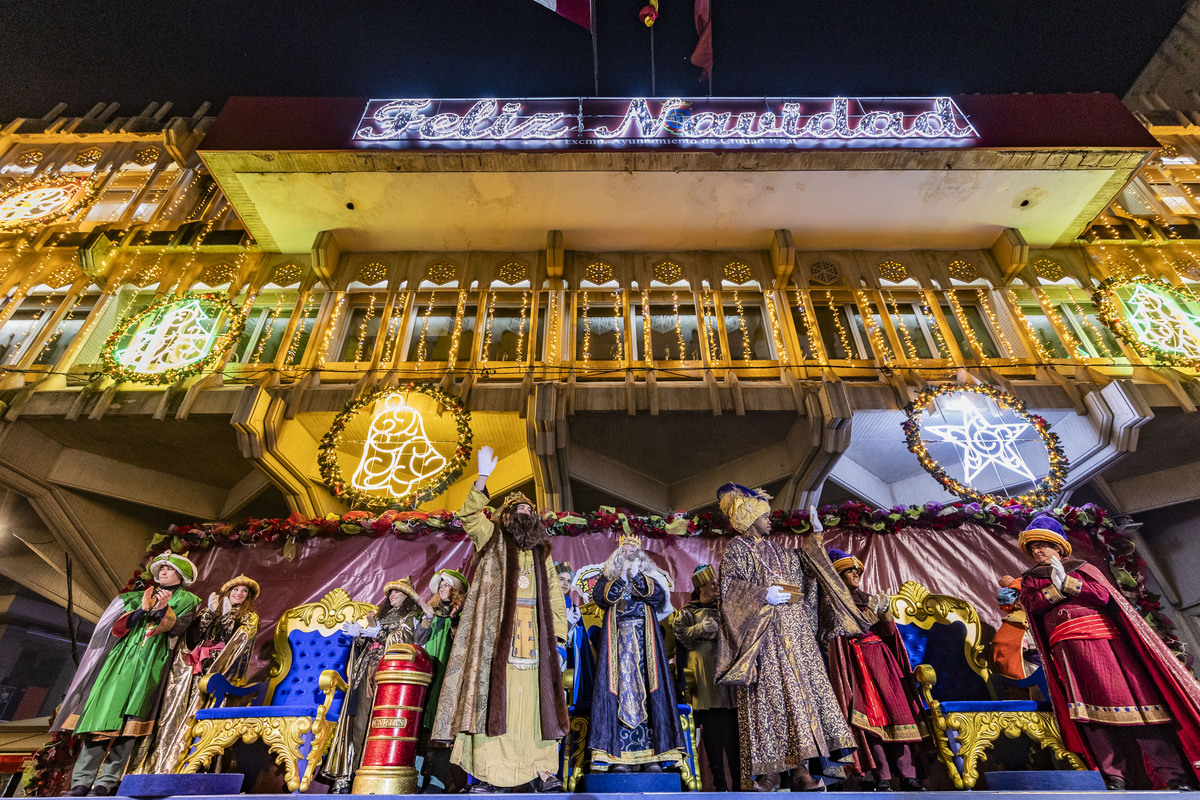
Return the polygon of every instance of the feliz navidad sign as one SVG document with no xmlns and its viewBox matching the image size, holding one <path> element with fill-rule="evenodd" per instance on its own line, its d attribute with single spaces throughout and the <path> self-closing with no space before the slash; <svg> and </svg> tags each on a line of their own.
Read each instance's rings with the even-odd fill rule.
<svg viewBox="0 0 1200 800">
<path fill-rule="evenodd" d="M 356 145 L 404 148 L 569 148 L 673 147 L 713 149 L 733 146 L 784 149 L 858 145 L 897 147 L 939 147 L 968 144 L 979 135 L 952 98 L 834 98 L 776 99 L 716 98 L 702 100 L 626 98 L 521 99 L 517 100 L 479 99 L 454 100 L 398 99 L 369 101 L 352 139 Z"/>
</svg>

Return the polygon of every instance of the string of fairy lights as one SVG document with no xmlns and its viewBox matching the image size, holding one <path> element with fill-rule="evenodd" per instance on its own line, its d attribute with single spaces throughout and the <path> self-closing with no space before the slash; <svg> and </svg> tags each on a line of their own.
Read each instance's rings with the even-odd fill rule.
<svg viewBox="0 0 1200 800">
<path fill-rule="evenodd" d="M 892 291 L 888 290 L 884 295 L 886 305 L 890 307 L 890 312 L 898 323 L 898 327 L 901 333 L 901 345 L 908 359 L 918 359 L 918 352 L 902 313 Z"/>
<path fill-rule="evenodd" d="M 371 292 L 367 309 L 358 328 L 358 333 L 356 339 L 356 346 L 354 360 L 355 363 L 361 363 L 363 360 L 364 349 L 370 324 L 375 315 L 376 295 Z"/>
<path fill-rule="evenodd" d="M 583 326 L 582 347 L 582 360 L 585 366 L 590 362 L 591 324 L 589 316 L 590 307 L 589 300 L 589 294 L 586 290 L 582 292 L 580 300 L 581 321 Z"/>
<path fill-rule="evenodd" d="M 995 332 L 1004 353 L 1009 355 L 1008 362 L 1013 365 L 1018 360 L 1015 356 L 1017 351 L 1010 343 L 998 318 L 994 311 L 985 291 L 981 288 L 976 288 L 976 295 L 979 307 L 983 312 L 989 322 L 991 330 Z M 968 325 L 969 321 L 963 319 L 963 325 Z"/>
<path fill-rule="evenodd" d="M 919 357 L 913 330 L 904 322 L 906 311 L 894 292 L 889 290 L 874 298 L 864 290 L 853 291 L 868 338 L 886 367 L 893 365 L 895 357 L 875 305 L 887 311 L 901 352 L 910 360 Z M 259 363 L 271 338 L 289 313 L 295 312 L 301 319 L 287 343 L 285 364 L 294 365 L 317 294 L 308 292 L 297 295 L 298 308 L 286 306 L 284 294 L 275 297 L 265 314 L 246 362 Z M 683 297 L 677 289 L 671 292 L 672 345 L 660 355 L 646 347 L 645 360 L 649 366 L 660 360 L 685 362 L 698 359 L 701 353 L 689 351 L 683 329 Z M 988 328 L 1003 351 L 999 358 L 1013 364 L 1018 348 L 997 318 L 997 307 L 984 290 L 975 288 L 975 307 L 987 320 Z M 1078 358 L 1090 358 L 1089 350 L 1059 315 L 1058 307 L 1040 286 L 1032 291 L 1066 348 Z M 708 359 L 722 359 L 715 293 L 707 289 L 697 295 Z M 1066 306 L 1097 347 L 1112 349 L 1076 287 L 1062 290 Z M 1055 361 L 1039 334 L 1022 312 L 1016 295 L 1010 288 L 1003 293 L 1016 323 L 1024 329 L 1033 361 L 1049 364 Z M 736 289 L 728 293 L 738 321 L 729 326 L 729 334 L 739 336 L 738 361 L 748 362 L 755 358 L 743 293 Z M 381 308 L 379 295 L 371 293 L 365 305 L 366 313 L 357 317 L 352 361 L 360 363 L 369 356 L 365 349 L 373 340 L 368 330 Z M 976 352 L 989 353 L 956 292 L 945 292 L 949 312 L 959 319 L 961 333 Z M 72 328 L 83 299 L 79 293 L 71 293 L 68 307 L 58 320 L 58 328 L 38 344 L 42 355 L 54 350 L 64 331 Z M 594 292 L 581 292 L 581 317 L 584 321 L 582 359 L 586 365 L 594 359 Z M 823 304 L 831 310 L 831 321 L 844 353 L 857 353 L 843 318 L 842 309 L 831 290 L 823 290 Z M 437 306 L 437 294 L 432 291 L 420 317 L 416 362 L 429 360 L 428 337 Z M 458 361 L 463 330 L 464 308 L 471 293 L 460 289 L 451 318 L 450 361 Z M 787 353 L 780 318 L 768 295 L 756 298 L 770 330 L 771 342 L 777 353 Z M 622 296 L 620 288 L 610 290 L 612 330 L 612 357 L 623 351 Z M 345 312 L 334 303 L 322 337 L 322 355 L 316 362 L 323 365 L 330 360 L 330 341 L 336 334 L 338 315 Z M 385 333 L 384 360 L 391 364 L 403 324 L 400 314 L 392 315 Z M 518 361 L 525 361 L 530 291 L 522 292 Z M 920 306 L 941 357 L 947 356 L 943 333 L 926 304 Z M 60 292 L 40 296 L 40 307 L 31 315 L 34 321 L 46 318 L 65 295 Z M 807 321 L 807 309 L 800 289 L 793 289 L 799 325 Z M 14 352 L 20 350 L 37 325 L 25 327 L 9 352 L 9 367 Z M 643 337 L 652 336 L 652 314 L 643 313 Z M 494 331 L 489 324 L 484 343 L 485 352 L 492 353 Z M 488 317 L 493 317 L 496 306 L 495 292 L 487 292 Z M 652 293 L 643 291 L 643 312 L 651 310 Z M 131 307 L 145 287 L 138 287 L 125 305 Z M 801 344 L 800 353 L 805 361 L 814 355 Z M 248 307 L 255 298 L 250 293 L 244 303 Z M 1112 351 L 1102 353 L 1107 357 L 1117 357 Z"/>
<path fill-rule="evenodd" d="M 613 290 L 613 324 L 615 336 L 614 348 L 610 359 L 615 361 L 624 359 L 623 335 L 623 316 L 622 297 L 621 290 L 618 288 Z"/>
<path fill-rule="evenodd" d="M 711 359 L 717 361 L 721 360 L 722 354 L 719 335 L 717 331 L 716 302 L 710 289 L 706 284 L 702 294 L 702 316 L 704 321 L 705 337 Z"/>
<path fill-rule="evenodd" d="M 481 360 L 485 362 L 490 360 L 493 337 L 491 320 L 493 319 L 496 300 L 496 292 L 493 288 L 489 293 L 487 308 L 486 312 L 488 323 L 485 327 L 485 337 Z"/>
<path fill-rule="evenodd" d="M 678 350 L 678 361 L 683 361 L 687 360 L 686 345 L 682 331 L 682 325 L 680 313 L 678 292 L 673 290 L 671 296 L 674 319 L 674 329 Z M 668 351 L 666 360 L 670 360 Z"/>
<path fill-rule="evenodd" d="M 98 323 L 124 319 L 141 308 L 146 294 L 169 292 L 168 276 L 189 276 L 203 255 L 205 242 L 230 211 L 215 182 L 181 171 L 176 179 L 192 181 L 189 191 L 146 190 L 164 174 L 158 168 L 142 171 L 120 187 L 140 209 L 112 202 L 90 220 L 107 224 L 128 218 L 132 209 L 139 218 L 150 194 L 160 199 L 140 234 L 104 253 L 100 274 L 118 253 L 123 261 L 116 285 L 132 287 L 118 292 L 116 313 L 89 314 L 85 325 L 78 325 L 83 312 L 101 304 L 82 290 L 35 292 L 37 306 L 22 311 L 24 323 L 6 356 L 9 365 L 42 362 L 60 350 L 64 336 L 89 336 Z M 669 293 L 672 318 L 664 328 L 652 315 L 652 300 L 660 309 L 667 293 L 642 290 L 642 358 L 649 369 L 661 361 L 689 362 L 702 358 L 715 362 L 755 362 L 754 340 L 764 320 L 779 362 L 806 362 L 824 358 L 813 337 L 822 332 L 810 315 L 810 303 L 822 290 L 794 289 L 795 325 L 799 332 L 797 358 L 789 359 L 782 317 L 769 292 L 734 288 L 723 290 L 726 302 L 706 286 L 692 298 L 672 284 Z M 1039 284 L 1022 291 L 1035 297 L 1052 331 L 1035 327 L 1022 310 L 1021 297 L 1009 287 L 991 293 L 979 287 L 943 291 L 944 299 L 976 361 L 981 357 L 993 363 L 1060 363 L 1048 349 L 1046 336 L 1055 336 L 1074 359 L 1134 357 L 1113 347 L 1110 332 L 1129 344 L 1098 312 L 1087 296 L 1092 287 L 1069 282 L 1052 288 L 1054 298 Z M 909 301 L 889 291 L 850 290 L 861 313 L 854 320 L 848 306 L 825 288 L 823 297 L 838 344 L 847 358 L 861 357 L 862 332 L 886 369 L 894 366 L 897 353 L 910 360 L 920 357 L 915 336 L 931 336 L 937 357 L 953 361 L 943 328 L 927 301 L 912 303 L 924 325 L 909 325 Z M 1200 275 L 1200 257 L 1163 214 L 1156 211 L 1152 223 L 1115 204 L 1094 223 L 1108 238 L 1086 251 L 1113 276 L 1124 278 L 1152 277 L 1168 271 L 1193 281 Z M 315 364 L 327 365 L 333 343 L 347 337 L 340 317 L 347 316 L 345 297 L 331 303 L 323 321 L 317 309 L 322 293 L 309 290 L 293 295 L 278 294 L 261 314 L 247 362 L 261 363 L 280 327 L 294 314 L 300 319 L 289 328 L 283 365 L 296 366 L 311 323 L 322 331 Z M 429 361 L 430 320 L 445 317 L 451 331 L 447 361 L 452 367 L 459 361 L 469 291 L 459 288 L 454 309 L 437 307 L 435 291 L 424 310 L 397 302 L 398 314 L 387 305 L 382 359 L 391 365 L 404 335 L 404 320 L 420 314 L 420 338 L 415 352 L 418 364 Z M 583 364 L 624 360 L 625 309 L 622 288 L 612 289 L 612 337 L 605 331 L 604 341 L 614 341 L 611 352 L 595 356 L 597 312 L 607 317 L 607 295 L 582 293 Z M 177 250 L 152 244 L 153 234 L 179 219 L 204 222 L 182 259 L 165 260 Z M 370 329 L 383 308 L 373 292 L 351 336 L 355 364 L 370 358 L 376 340 Z M 547 291 L 545 342 L 538 345 L 552 363 L 562 338 L 560 292 Z M 29 257 L 42 229 L 35 224 L 11 240 L 0 274 Z M 515 361 L 525 362 L 535 292 L 523 292 Z M 30 273 L 50 273 L 64 230 L 39 243 Z M 487 293 L 482 362 L 493 359 L 496 290 Z M 1173 179 L 1169 170 L 1155 166 L 1195 211 L 1200 205 L 1188 183 Z M 7 320 L 34 287 L 18 285 L 6 289 Z M 705 348 L 689 350 L 686 335 L 690 330 L 697 303 Z M 257 289 L 241 286 L 241 311 L 249 314 L 257 300 Z M 242 250 L 231 274 L 243 277 L 250 252 Z M 73 210 L 70 219 L 85 219 L 87 204 Z M 736 335 L 738 345 L 723 353 L 723 343 Z M 56 320 L 53 331 L 42 330 L 44 320 Z M 1151 361 L 1157 360 L 1130 344 L 1130 349 Z M 982 315 L 986 324 L 980 328 L 970 315 Z M 663 261 L 678 278 L 679 265 Z M 1022 341 L 1012 342 L 1013 322 Z M 787 310 L 786 292 L 779 292 L 780 301 Z M 650 346 L 657 336 L 660 354 Z M 992 341 L 1001 352 L 992 358 Z M 1023 348 L 1032 358 L 1019 358 Z M 746 313 L 752 302 L 755 317 Z"/>
</svg>

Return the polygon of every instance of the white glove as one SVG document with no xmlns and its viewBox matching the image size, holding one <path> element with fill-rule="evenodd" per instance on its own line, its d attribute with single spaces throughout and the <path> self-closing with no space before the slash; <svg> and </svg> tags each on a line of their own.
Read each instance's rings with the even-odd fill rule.
<svg viewBox="0 0 1200 800">
<path fill-rule="evenodd" d="M 371 626 L 363 628 L 361 635 L 369 638 L 373 638 L 377 636 L 381 630 L 379 623 Z"/>
<path fill-rule="evenodd" d="M 816 506 L 811 504 L 808 508 L 810 523 L 814 532 L 822 532 L 824 529 Z"/>
<path fill-rule="evenodd" d="M 1062 563 L 1058 557 L 1054 557 L 1051 564 L 1051 581 L 1055 588 L 1061 592 L 1064 588 L 1066 577 L 1066 573 Z"/>
<path fill-rule="evenodd" d="M 360 623 L 354 622 L 348 622 L 341 625 L 341 630 L 351 637 L 357 637 L 361 635 L 364 629 L 364 628 Z"/>
<path fill-rule="evenodd" d="M 881 592 L 870 598 L 869 608 L 878 616 L 882 616 L 886 614 L 890 605 L 890 598 L 887 593 Z"/>
<path fill-rule="evenodd" d="M 766 602 L 771 605 L 776 606 L 788 603 L 791 598 L 791 593 L 784 591 L 777 585 L 772 585 L 767 589 L 766 598 Z"/>
<path fill-rule="evenodd" d="M 492 446 L 484 445 L 479 448 L 477 458 L 478 470 L 478 475 L 482 477 L 488 477 L 494 472 L 499 460 L 495 455 Z"/>
<path fill-rule="evenodd" d="M 582 614 L 578 607 L 572 606 L 566 610 L 566 616 L 569 624 L 574 625 L 578 625 L 582 620 Z"/>
<path fill-rule="evenodd" d="M 212 592 L 209 597 L 207 605 L 210 611 L 219 613 L 219 596 L 217 592 Z"/>
</svg>

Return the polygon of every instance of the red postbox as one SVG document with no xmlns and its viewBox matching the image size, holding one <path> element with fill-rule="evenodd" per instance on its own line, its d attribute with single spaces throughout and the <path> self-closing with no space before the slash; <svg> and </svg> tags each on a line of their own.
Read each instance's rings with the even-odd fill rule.
<svg viewBox="0 0 1200 800">
<path fill-rule="evenodd" d="M 356 794 L 410 794 L 416 791 L 415 751 L 420 730 L 422 710 L 426 692 L 433 676 L 433 664 L 422 647 L 400 642 L 389 647 L 380 662 L 375 677 L 377 686 L 361 764 L 354 779 L 352 791 Z"/>
</svg>

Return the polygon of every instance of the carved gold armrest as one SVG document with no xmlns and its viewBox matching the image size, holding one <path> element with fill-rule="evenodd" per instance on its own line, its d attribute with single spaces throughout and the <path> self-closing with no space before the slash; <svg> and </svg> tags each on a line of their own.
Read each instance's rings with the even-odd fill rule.
<svg viewBox="0 0 1200 800">
<path fill-rule="evenodd" d="M 324 670 L 319 677 L 319 688 L 325 695 L 323 703 L 319 706 L 316 716 L 317 721 L 323 721 L 332 703 L 335 692 L 339 690 L 347 692 L 349 688 L 346 682 L 336 670 Z"/>
<path fill-rule="evenodd" d="M 247 686 L 237 686 L 229 682 L 227 678 L 220 673 L 212 673 L 201 678 L 199 685 L 203 707 L 216 706 L 221 705 L 227 695 L 242 697 L 256 692 L 259 684 L 251 684 Z"/>
<path fill-rule="evenodd" d="M 931 691 L 938 681 L 934 668 L 928 664 L 921 664 L 914 667 L 913 674 L 926 705 L 935 716 L 941 717 L 940 703 L 932 695 Z"/>
</svg>

